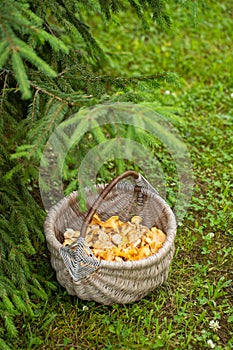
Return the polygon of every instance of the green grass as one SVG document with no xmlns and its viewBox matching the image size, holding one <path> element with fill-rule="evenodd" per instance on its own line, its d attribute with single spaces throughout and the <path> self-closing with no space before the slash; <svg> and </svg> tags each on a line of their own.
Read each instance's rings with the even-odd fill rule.
<svg viewBox="0 0 233 350">
<path fill-rule="evenodd" d="M 171 6 L 170 11 L 175 13 L 174 28 L 162 34 L 156 27 L 144 32 L 137 21 L 124 14 L 120 20 L 120 25 L 112 23 L 103 30 L 103 26 L 97 18 L 92 21 L 95 25 L 93 33 L 100 37 L 111 55 L 111 63 L 104 72 L 116 75 L 120 73 L 127 76 L 142 74 L 150 74 L 161 70 L 178 72 L 180 79 L 180 86 L 167 85 L 161 89 L 145 92 L 146 101 L 158 101 L 162 105 L 179 111 L 175 124 L 190 151 L 195 178 L 195 184 L 192 200 L 184 220 L 178 228 L 176 240 L 176 253 L 173 260 L 168 280 L 165 284 L 137 303 L 126 305 L 103 306 L 93 302 L 85 302 L 69 296 L 60 285 L 57 290 L 36 314 L 33 320 L 17 320 L 22 333 L 15 345 L 15 349 L 126 349 L 170 349 L 174 350 L 201 349 L 209 349 L 208 340 L 212 340 L 217 350 L 229 350 L 233 348 L 233 292 L 232 281 L 233 251 L 232 208 L 233 140 L 232 136 L 233 120 L 233 81 L 232 42 L 233 38 L 231 0 L 223 2 L 209 2 L 210 7 L 208 11 L 200 12 L 197 26 L 193 25 L 189 16 L 182 11 Z M 42 270 L 44 263 L 52 282 L 55 278 L 48 262 L 48 251 L 37 267 Z M 210 326 L 210 320 L 219 321 L 220 328 L 214 331 Z M 165 90 L 171 91 L 170 95 L 163 94 Z"/>
</svg>

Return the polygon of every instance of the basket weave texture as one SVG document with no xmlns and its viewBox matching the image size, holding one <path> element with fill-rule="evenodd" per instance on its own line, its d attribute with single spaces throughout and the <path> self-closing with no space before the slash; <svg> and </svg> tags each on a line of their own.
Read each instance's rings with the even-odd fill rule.
<svg viewBox="0 0 233 350">
<path fill-rule="evenodd" d="M 135 261 L 113 262 L 102 260 L 98 269 L 79 281 L 74 281 L 68 271 L 60 254 L 60 250 L 64 239 L 63 235 L 67 228 L 71 228 L 79 231 L 85 219 L 86 213 L 73 210 L 74 205 L 80 205 L 77 201 L 77 191 L 71 193 L 71 194 L 60 201 L 50 209 L 45 220 L 44 227 L 48 248 L 51 254 L 51 263 L 56 272 L 57 280 L 67 291 L 71 295 L 75 295 L 81 299 L 86 300 L 92 300 L 106 305 L 117 304 L 123 304 L 136 301 L 145 296 L 167 280 L 169 269 L 175 251 L 174 242 L 176 231 L 176 222 L 175 217 L 171 209 L 165 201 L 156 193 L 147 189 L 142 189 L 143 197 L 143 204 L 135 200 L 135 194 L 134 187 L 130 184 L 121 184 L 119 183 L 107 196 L 96 211 L 103 221 L 114 215 L 118 215 L 120 220 L 127 221 L 134 215 L 138 215 L 142 217 L 142 224 L 150 228 L 154 226 L 162 230 L 166 235 L 166 239 L 163 245 L 156 254 L 152 255 L 147 258 Z M 88 189 L 86 191 L 87 207 L 90 208 L 98 197 L 99 193 L 103 190 L 104 185 L 96 185 L 95 191 Z"/>
</svg>

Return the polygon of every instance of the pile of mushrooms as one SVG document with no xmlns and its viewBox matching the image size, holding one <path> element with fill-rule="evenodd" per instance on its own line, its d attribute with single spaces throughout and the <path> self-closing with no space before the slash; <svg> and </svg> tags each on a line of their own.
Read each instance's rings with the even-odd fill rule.
<svg viewBox="0 0 233 350">
<path fill-rule="evenodd" d="M 139 216 L 133 216 L 130 221 L 126 222 L 120 221 L 118 216 L 113 216 L 104 221 L 101 220 L 97 214 L 95 214 L 87 230 L 85 241 L 92 250 L 96 257 L 103 260 L 114 261 L 120 261 L 137 260 L 145 258 L 157 252 L 162 246 L 167 236 L 160 230 L 155 227 L 149 228 L 141 224 L 143 219 Z M 66 246 L 76 241 L 81 232 L 68 228 L 64 234 L 64 240 L 63 245 Z"/>
</svg>

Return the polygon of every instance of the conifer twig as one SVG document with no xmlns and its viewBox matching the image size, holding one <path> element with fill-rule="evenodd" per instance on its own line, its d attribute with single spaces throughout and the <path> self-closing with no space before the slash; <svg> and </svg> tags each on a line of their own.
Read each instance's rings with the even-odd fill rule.
<svg viewBox="0 0 233 350">
<path fill-rule="evenodd" d="M 7 85 L 7 80 L 9 75 L 9 71 L 6 71 L 6 74 L 4 78 L 4 82 L 3 84 L 2 91 L 1 106 L 2 106 L 4 100 L 6 87 Z"/>
<path fill-rule="evenodd" d="M 45 94 L 52 97 L 58 101 L 62 103 L 66 103 L 71 106 L 78 106 L 81 104 L 74 102 L 73 102 L 67 99 L 64 99 L 50 92 L 45 89 L 38 86 L 30 81 L 29 84 L 30 82 L 31 87 L 32 87 L 38 91 L 40 91 Z M 94 96 L 92 95 L 80 95 L 81 98 L 91 98 Z"/>
<path fill-rule="evenodd" d="M 56 112 L 50 120 L 46 130 L 43 132 L 42 133 L 37 141 L 33 146 L 31 150 L 28 154 L 28 158 L 30 159 L 31 158 L 33 154 L 35 149 L 37 149 L 40 143 L 43 139 L 45 135 L 55 122 L 59 114 L 65 106 L 66 104 L 66 102 L 63 102 L 59 107 Z"/>
<path fill-rule="evenodd" d="M 39 90 L 36 90 L 35 94 L 34 95 L 32 107 L 31 119 L 33 120 L 34 118 L 35 111 L 35 107 L 37 96 L 39 92 Z"/>
<path fill-rule="evenodd" d="M 169 73 L 165 72 L 160 72 L 150 75 L 144 75 L 128 77 L 121 77 L 105 76 L 99 76 L 88 78 L 88 81 L 105 80 L 110 79 L 110 78 L 115 80 L 116 81 L 124 80 L 127 81 L 139 81 L 153 79 L 164 79 L 169 76 Z"/>
</svg>

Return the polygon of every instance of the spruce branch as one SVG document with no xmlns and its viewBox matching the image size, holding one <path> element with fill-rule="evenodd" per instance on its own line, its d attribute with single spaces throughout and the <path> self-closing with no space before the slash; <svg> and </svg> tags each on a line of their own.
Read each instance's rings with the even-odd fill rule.
<svg viewBox="0 0 233 350">
<path fill-rule="evenodd" d="M 172 82 L 176 82 L 177 78 L 178 78 L 176 73 L 164 72 L 160 72 L 153 74 L 149 75 L 145 75 L 128 77 L 124 77 L 104 76 L 99 76 L 89 77 L 87 80 L 90 82 L 102 81 L 103 82 L 113 82 L 120 82 L 124 83 L 153 80 L 162 81 Z M 77 79 L 81 80 L 85 79 L 83 77 L 78 77 Z"/>
<path fill-rule="evenodd" d="M 4 67 L 4 65 L 11 61 L 12 67 L 22 95 L 22 99 L 28 99 L 31 97 L 31 93 L 27 71 L 28 69 L 23 59 L 34 65 L 40 71 L 48 76 L 55 77 L 57 74 L 52 67 L 41 58 L 39 56 L 37 52 L 23 40 L 19 37 L 25 36 L 27 34 L 32 38 L 36 40 L 36 42 L 42 44 L 47 41 L 55 52 L 60 50 L 67 54 L 68 52 L 68 47 L 63 42 L 63 41 L 48 33 L 40 27 L 43 23 L 42 19 L 33 14 L 28 8 L 28 4 L 17 3 L 12 0 L 3 1 L 0 7 L 0 28 L 2 31 L 0 36 L 1 40 L 0 45 L 0 68 Z M 5 11 L 7 7 L 9 11 Z"/>
<path fill-rule="evenodd" d="M 31 86 L 35 89 L 37 93 L 41 92 L 48 96 L 49 96 L 58 101 L 64 104 L 66 104 L 70 106 L 80 106 L 80 103 L 74 102 L 72 102 L 70 97 L 63 98 L 59 96 L 58 97 L 59 92 L 60 91 L 55 91 L 53 94 L 52 92 L 47 90 L 44 88 L 38 86 L 32 82 L 29 82 Z M 93 95 L 82 95 L 76 94 L 77 97 L 81 99 L 88 99 L 93 97 Z M 58 94 L 56 94 L 57 92 Z"/>
<path fill-rule="evenodd" d="M 10 47 L 9 47 L 7 42 L 3 41 L 2 43 L 1 41 L 0 48 L 0 69 L 2 68 L 8 59 L 10 54 Z"/>
<path fill-rule="evenodd" d="M 43 142 L 46 136 L 50 131 L 56 123 L 57 118 L 62 114 L 62 117 L 65 110 L 66 112 L 67 102 L 62 102 L 64 103 L 59 103 L 56 107 L 55 111 L 54 111 L 53 115 L 49 115 L 49 117 L 47 121 L 46 120 L 46 125 L 42 124 L 42 131 L 41 133 L 38 129 L 37 132 L 38 137 L 36 139 L 36 135 L 34 135 L 36 130 L 32 130 L 34 131 L 33 137 L 34 136 L 35 141 L 26 156 L 28 160 L 33 156 L 39 151 L 41 146 L 44 142 Z M 19 154 L 19 159 L 22 155 L 23 154 Z M 14 154 L 17 155 L 17 153 Z M 24 153 L 23 156 L 25 156 Z"/>
<path fill-rule="evenodd" d="M 16 45 L 19 52 L 22 56 L 34 65 L 42 72 L 46 75 L 50 77 L 56 77 L 57 73 L 43 60 L 42 60 L 31 47 L 21 40 L 17 38 L 15 38 L 14 41 L 15 45 Z"/>
<path fill-rule="evenodd" d="M 14 50 L 12 54 L 12 66 L 16 76 L 16 78 L 19 84 L 19 87 L 22 93 L 22 98 L 25 99 L 29 99 L 31 96 L 30 86 L 29 83 L 28 78 L 24 65 L 23 61 L 20 54 L 15 50 Z"/>
</svg>

